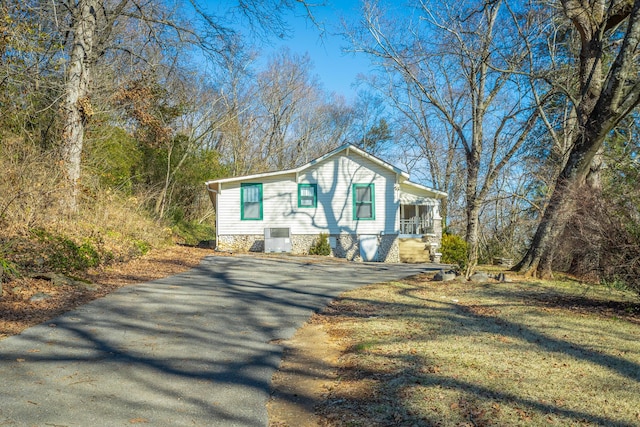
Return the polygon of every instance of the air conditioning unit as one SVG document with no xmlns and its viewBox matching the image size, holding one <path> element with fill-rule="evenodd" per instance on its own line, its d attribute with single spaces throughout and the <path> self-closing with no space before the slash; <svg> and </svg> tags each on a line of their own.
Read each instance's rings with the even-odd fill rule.
<svg viewBox="0 0 640 427">
<path fill-rule="evenodd" d="M 290 253 L 292 250 L 291 238 L 290 233 L 290 228 L 264 228 L 264 253 L 285 252 Z"/>
</svg>

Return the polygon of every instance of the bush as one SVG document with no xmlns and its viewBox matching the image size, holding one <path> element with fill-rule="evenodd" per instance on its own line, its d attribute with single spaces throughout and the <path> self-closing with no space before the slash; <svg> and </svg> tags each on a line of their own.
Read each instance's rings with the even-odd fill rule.
<svg viewBox="0 0 640 427">
<path fill-rule="evenodd" d="M 465 269 L 467 264 L 468 254 L 467 243 L 463 238 L 457 235 L 445 233 L 442 238 L 442 244 L 441 249 L 442 257 L 441 262 L 448 264 L 457 264 L 461 270 Z"/>
<path fill-rule="evenodd" d="M 632 202 L 631 195 L 612 197 L 587 187 L 576 190 L 575 197 L 577 210 L 575 215 L 568 221 L 564 233 L 561 237 L 553 264 L 554 271 L 567 272 L 587 282 L 602 283 L 615 288 L 630 290 L 640 295 L 640 210 L 640 206 Z"/>
<path fill-rule="evenodd" d="M 1 285 L 5 276 L 10 277 L 14 277 L 18 275 L 18 273 L 16 265 L 10 261 L 4 258 L 0 257 L 0 297 L 2 296 L 1 289 Z"/>
<path fill-rule="evenodd" d="M 44 244 L 44 251 L 46 266 L 53 271 L 65 273 L 85 270 L 89 268 L 99 266 L 101 259 L 100 255 L 94 246 L 88 241 L 79 245 L 72 240 L 64 236 L 55 234 L 42 229 L 35 229 L 31 232 L 40 242 Z"/>
<path fill-rule="evenodd" d="M 134 246 L 141 256 L 146 254 L 152 249 L 151 245 L 147 242 L 143 240 L 134 240 L 133 243 Z"/>
<path fill-rule="evenodd" d="M 186 221 L 183 216 L 175 214 L 172 217 L 172 224 L 171 229 L 175 237 L 184 244 L 191 246 L 197 246 L 200 242 L 212 240 L 215 236 L 215 227 L 211 224 L 205 223 L 201 223 L 197 221 Z"/>
<path fill-rule="evenodd" d="M 327 256 L 331 254 L 331 248 L 328 239 L 328 234 L 320 233 L 319 237 L 309 251 L 309 255 L 320 255 Z"/>
</svg>

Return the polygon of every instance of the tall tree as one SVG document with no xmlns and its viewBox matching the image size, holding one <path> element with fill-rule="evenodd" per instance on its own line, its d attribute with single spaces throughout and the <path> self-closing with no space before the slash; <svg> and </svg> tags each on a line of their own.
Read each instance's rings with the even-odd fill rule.
<svg viewBox="0 0 640 427">
<path fill-rule="evenodd" d="M 81 158 L 84 140 L 85 125 L 93 114 L 90 99 L 90 91 L 91 73 L 99 52 L 96 30 L 98 22 L 99 0 L 81 0 L 77 2 L 71 0 L 61 5 L 69 12 L 70 22 L 71 46 L 65 79 L 63 110 L 64 115 L 62 154 L 70 187 L 68 205 L 71 210 L 76 209 L 78 187 L 77 182 L 80 177 Z M 101 14 L 107 22 L 107 15 Z"/>
<path fill-rule="evenodd" d="M 640 1 L 624 0 L 594 1 L 582 0 L 561 0 L 562 16 L 570 21 L 579 38 L 580 46 L 578 62 L 579 66 L 577 96 L 573 98 L 576 114 L 575 126 L 568 133 L 572 135 L 571 148 L 564 166 L 557 178 L 552 194 L 525 257 L 513 268 L 532 276 L 549 277 L 556 246 L 567 222 L 575 210 L 575 201 L 570 194 L 585 183 L 593 162 L 604 141 L 613 129 L 636 108 L 640 100 L 640 76 L 638 72 L 638 45 L 640 41 Z"/>
<path fill-rule="evenodd" d="M 287 48 L 275 54 L 270 60 L 266 70 L 258 74 L 258 81 L 260 101 L 263 111 L 261 119 L 261 127 L 263 135 L 261 144 L 264 156 L 271 168 L 282 169 L 293 167 L 298 160 L 298 155 L 303 154 L 307 151 L 311 142 L 308 138 L 309 134 L 302 129 L 293 129 L 297 125 L 308 124 L 305 113 L 322 101 L 321 96 L 322 91 L 316 78 L 311 74 L 312 66 L 309 54 L 301 55 L 291 53 Z"/>
<path fill-rule="evenodd" d="M 58 26 L 60 37 L 67 49 L 65 81 L 62 110 L 64 126 L 62 137 L 62 151 L 63 161 L 70 187 L 68 205 L 71 210 L 75 210 L 77 205 L 78 182 L 86 127 L 93 113 L 92 96 L 95 68 L 101 59 L 110 51 L 124 52 L 132 58 L 154 61 L 159 51 L 164 56 L 176 60 L 185 46 L 195 47 L 209 55 L 215 56 L 226 49 L 226 41 L 235 32 L 226 17 L 209 14 L 197 0 L 180 0 L 176 2 L 142 2 L 138 0 L 56 0 L 47 5 L 43 4 L 43 8 L 48 14 L 47 18 Z M 283 2 L 276 0 L 239 2 L 237 10 L 258 27 L 267 30 L 282 31 L 281 13 L 300 4 L 307 7 L 306 2 Z M 185 9 L 191 10 L 192 18 L 187 18 Z M 131 38 L 131 33 L 135 33 L 139 36 Z M 196 23 L 192 22 L 195 15 Z"/>
<path fill-rule="evenodd" d="M 497 178 L 520 150 L 535 122 L 538 111 L 526 103 L 529 87 L 520 75 L 527 59 L 521 40 L 512 30 L 516 19 L 522 27 L 535 28 L 534 23 L 528 21 L 536 17 L 523 11 L 512 13 L 507 0 L 479 2 L 460 2 L 453 5 L 427 1 L 419 1 L 415 9 L 420 19 L 390 21 L 373 2 L 365 5 L 363 26 L 352 33 L 353 49 L 368 54 L 387 75 L 387 84 L 400 99 L 395 104 L 422 103 L 427 106 L 429 116 L 425 117 L 426 127 L 439 126 L 451 129 L 464 153 L 466 210 L 466 238 L 469 249 L 468 276 L 477 265 L 479 221 L 481 209 Z M 413 108 L 411 115 L 420 110 Z"/>
</svg>

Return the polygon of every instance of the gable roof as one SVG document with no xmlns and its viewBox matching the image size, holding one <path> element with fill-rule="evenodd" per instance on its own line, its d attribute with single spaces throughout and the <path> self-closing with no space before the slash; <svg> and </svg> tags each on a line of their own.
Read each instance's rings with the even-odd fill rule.
<svg viewBox="0 0 640 427">
<path fill-rule="evenodd" d="M 269 172 L 243 176 L 233 177 L 207 181 L 206 184 L 215 183 L 224 183 L 267 177 L 290 174 L 299 173 L 343 151 L 354 152 L 365 158 L 366 158 L 383 167 L 403 176 L 408 179 L 409 175 L 405 172 L 394 166 L 368 153 L 357 147 L 350 144 L 345 144 L 311 161 L 296 168 L 281 171 Z"/>
<path fill-rule="evenodd" d="M 226 183 L 240 181 L 291 174 L 297 174 L 319 163 L 344 151 L 348 154 L 353 152 L 395 173 L 401 177 L 399 181 L 403 183 L 412 185 L 422 190 L 434 193 L 435 197 L 440 198 L 448 197 L 446 193 L 423 186 L 409 181 L 409 174 L 371 154 L 351 144 L 345 144 L 311 161 L 296 168 L 286 170 L 234 177 L 206 181 L 205 184 L 208 188 L 211 184 Z"/>
</svg>

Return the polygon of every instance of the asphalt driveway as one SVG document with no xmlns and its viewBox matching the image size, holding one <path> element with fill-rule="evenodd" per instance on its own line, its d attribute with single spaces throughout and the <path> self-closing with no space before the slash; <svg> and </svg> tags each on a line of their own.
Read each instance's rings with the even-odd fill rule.
<svg viewBox="0 0 640 427">
<path fill-rule="evenodd" d="M 265 426 L 267 422 L 266 402 L 269 396 L 270 379 L 280 362 L 283 348 L 279 340 L 289 338 L 309 317 L 341 292 L 366 284 L 397 279 L 437 267 L 426 265 L 350 263 L 328 261 L 319 263 L 292 257 L 233 256 L 205 258 L 200 266 L 185 273 L 149 283 L 127 287 L 44 324 L 31 328 L 16 336 L 0 341 L 0 425 L 33 426 L 129 426 L 134 425 L 171 426 Z"/>
</svg>

